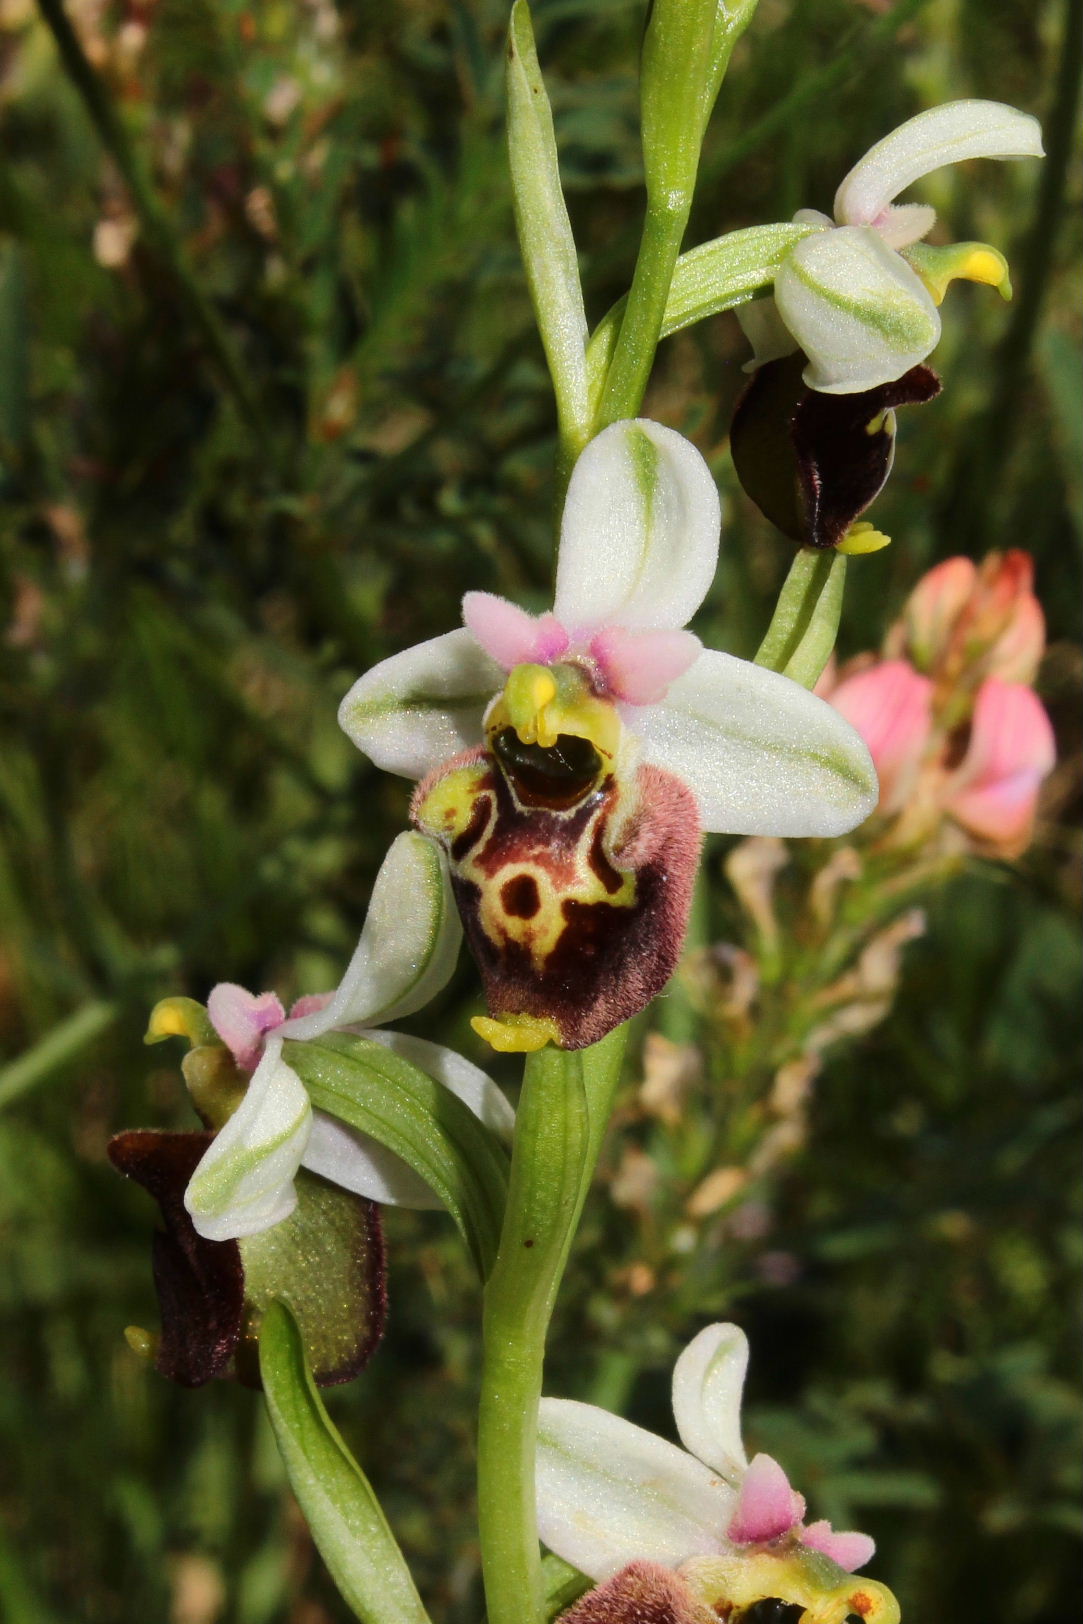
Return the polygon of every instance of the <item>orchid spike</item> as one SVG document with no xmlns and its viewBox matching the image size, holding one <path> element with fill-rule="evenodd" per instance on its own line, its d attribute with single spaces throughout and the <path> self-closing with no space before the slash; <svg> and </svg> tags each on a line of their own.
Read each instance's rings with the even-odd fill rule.
<svg viewBox="0 0 1083 1624">
<path fill-rule="evenodd" d="M 421 1178 L 381 1144 L 313 1108 L 299 1075 L 283 1058 L 284 1040 L 315 1040 L 331 1031 L 353 1031 L 391 1048 L 457 1094 L 479 1118 L 498 1131 L 509 1132 L 513 1114 L 502 1094 L 484 1073 L 451 1050 L 406 1034 L 374 1030 L 371 1022 L 401 1017 L 421 1007 L 447 982 L 455 966 L 461 934 L 450 891 L 446 861 L 436 844 L 410 831 L 397 837 L 378 873 L 361 938 L 338 988 L 331 994 L 299 1000 L 287 1017 L 275 994 L 254 995 L 232 984 L 219 984 L 209 995 L 207 1011 L 215 1030 L 240 1067 L 253 1073 L 239 1102 L 223 1122 L 192 1175 L 183 1200 L 200 1237 L 219 1241 L 259 1233 L 288 1217 L 296 1205 L 295 1176 L 301 1166 L 350 1191 L 382 1203 L 426 1207 L 440 1204 Z"/>
<path fill-rule="evenodd" d="M 755 352 L 753 367 L 800 349 L 808 359 L 804 377 L 810 388 L 833 395 L 866 391 L 897 379 L 930 354 L 941 337 L 938 306 L 949 282 L 957 277 L 991 284 L 1010 296 L 1007 265 L 997 250 L 976 242 L 938 250 L 916 247 L 935 223 L 935 211 L 923 204 L 895 204 L 895 198 L 917 180 L 946 165 L 977 157 L 1006 159 L 1043 156 L 1040 127 L 1034 118 L 998 102 L 961 100 L 926 110 L 884 137 L 851 170 L 837 189 L 833 219 L 814 210 L 800 210 L 795 220 L 822 228 L 796 243 L 776 274 L 773 301 L 750 305 L 740 319 Z"/>
<path fill-rule="evenodd" d="M 778 673 L 703 647 L 685 627 L 708 591 L 717 563 L 721 512 L 715 483 L 700 453 L 674 430 L 638 419 L 610 425 L 586 448 L 573 473 L 564 510 L 553 612 L 535 617 L 491 594 L 470 593 L 464 601 L 465 627 L 386 660 L 358 680 L 342 704 L 339 721 L 356 745 L 387 770 L 425 778 L 414 802 L 414 823 L 444 845 L 470 945 L 481 967 L 493 1021 L 480 1027 L 498 1047 L 525 1049 L 553 1040 L 568 1048 L 593 1042 L 643 1007 L 672 974 L 683 938 L 701 831 L 831 836 L 855 826 L 875 805 L 875 778 L 864 746 L 829 707 Z"/>
<path fill-rule="evenodd" d="M 841 1624 L 853 1612 L 882 1624 L 897 1624 L 898 1610 L 893 1595 L 877 1582 L 852 1577 L 874 1554 L 873 1542 L 863 1534 L 835 1531 L 824 1521 L 805 1525 L 805 1500 L 791 1488 L 782 1466 L 763 1453 L 747 1461 L 740 1436 L 740 1406 L 749 1348 L 742 1332 L 732 1324 L 715 1324 L 700 1332 L 678 1359 L 673 1378 L 673 1405 L 683 1449 L 592 1405 L 544 1398 L 539 1411 L 538 1496 L 539 1531 L 546 1546 L 602 1585 L 642 1564 L 657 1564 L 676 1573 L 692 1602 L 727 1613 L 769 1598 L 800 1605 L 815 1624 Z"/>
</svg>

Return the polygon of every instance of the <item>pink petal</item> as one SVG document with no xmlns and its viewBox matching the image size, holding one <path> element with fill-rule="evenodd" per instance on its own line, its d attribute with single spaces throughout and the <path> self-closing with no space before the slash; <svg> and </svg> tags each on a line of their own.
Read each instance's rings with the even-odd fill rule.
<svg viewBox="0 0 1083 1624">
<path fill-rule="evenodd" d="M 702 650 L 702 644 L 694 634 L 681 630 L 632 630 L 618 626 L 604 628 L 590 640 L 590 653 L 600 668 L 610 695 L 631 704 L 645 705 L 658 703 L 665 698 L 670 684 L 690 669 Z"/>
<path fill-rule="evenodd" d="M 919 668 L 926 669 L 946 650 L 950 634 L 956 621 L 966 607 L 976 586 L 977 568 L 969 558 L 960 556 L 947 559 L 926 573 L 911 593 L 904 610 L 902 624 L 909 653 Z M 888 652 L 894 654 L 904 652 L 897 636 L 889 633 Z"/>
<path fill-rule="evenodd" d="M 497 595 L 481 592 L 469 592 L 463 597 L 463 622 L 479 644 L 500 666 L 509 671 L 518 665 L 526 663 L 549 664 L 566 652 L 570 641 L 567 632 L 550 612 L 537 618 Z"/>
<path fill-rule="evenodd" d="M 736 1511 L 727 1531 L 727 1538 L 737 1544 L 769 1542 L 800 1524 L 805 1512 L 805 1500 L 792 1489 L 783 1468 L 772 1458 L 764 1454 L 758 1454 L 753 1458 L 742 1478 Z"/>
<path fill-rule="evenodd" d="M 300 1018 L 324 1010 L 334 997 L 333 991 L 319 994 L 305 995 L 295 1001 L 290 1010 L 289 1015 L 290 1019 Z"/>
<path fill-rule="evenodd" d="M 928 745 L 932 722 L 931 712 L 932 682 L 903 660 L 889 660 L 878 663 L 843 680 L 828 697 L 830 702 L 861 734 L 869 748 L 880 780 L 880 809 L 885 812 L 896 812 L 904 799 Z"/>
<path fill-rule="evenodd" d="M 286 1019 L 282 1003 L 272 991 L 255 996 L 237 984 L 220 983 L 213 988 L 207 1000 L 208 1015 L 215 1030 L 231 1052 L 240 1067 L 245 1070 L 253 1070 L 259 1061 L 264 1037 Z"/>
<path fill-rule="evenodd" d="M 811 1548 L 820 1551 L 847 1571 L 854 1572 L 866 1564 L 875 1553 L 875 1543 L 872 1538 L 859 1532 L 849 1531 L 833 1532 L 829 1521 L 823 1520 L 807 1526 L 802 1535 L 802 1543 Z"/>
<path fill-rule="evenodd" d="M 1028 687 L 990 677 L 980 688 L 973 718 L 969 745 L 946 802 L 949 812 L 972 833 L 1001 847 L 1007 856 L 1015 853 L 1029 837 L 1040 785 L 1055 763 L 1055 741 L 1050 721 L 1039 699 Z"/>
</svg>

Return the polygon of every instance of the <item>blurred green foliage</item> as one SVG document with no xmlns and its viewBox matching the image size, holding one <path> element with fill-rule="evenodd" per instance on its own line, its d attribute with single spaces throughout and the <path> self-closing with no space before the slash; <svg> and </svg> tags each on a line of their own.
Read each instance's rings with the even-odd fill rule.
<svg viewBox="0 0 1083 1624">
<path fill-rule="evenodd" d="M 288 995 L 332 985 L 353 942 L 379 858 L 404 820 L 409 786 L 380 776 L 337 734 L 335 706 L 354 675 L 388 653 L 449 628 L 462 591 L 482 586 L 542 607 L 551 561 L 552 405 L 514 241 L 501 129 L 502 5 L 496 0 L 126 0 L 69 0 L 101 98 L 97 125 L 30 0 L 0 2 L 0 520 L 2 540 L 0 867 L 0 1326 L 9 1371 L 0 1391 L 0 1611 L 14 1624 L 269 1623 L 344 1619 L 294 1510 L 258 1402 L 232 1386 L 177 1392 L 134 1360 L 120 1331 L 156 1320 L 149 1270 L 150 1204 L 107 1169 L 103 1147 L 121 1126 L 190 1123 L 177 1070 L 139 1042 L 150 1002 L 228 979 Z M 829 202 L 839 177 L 876 137 L 924 105 L 969 94 L 1008 100 L 1043 117 L 1049 161 L 945 171 L 925 183 L 955 238 L 987 238 L 1010 254 L 1018 293 L 1010 308 L 979 288 L 952 293 L 939 354 L 944 396 L 902 424 L 896 475 L 874 514 L 896 545 L 852 568 L 842 651 L 873 647 L 922 567 L 947 554 L 1023 544 L 1034 552 L 1053 645 L 1042 684 L 1063 744 L 1038 844 L 1019 871 L 976 867 L 939 899 L 888 1022 L 838 1056 L 819 1083 L 809 1139 L 760 1182 L 758 1223 L 687 1222 L 690 1179 L 735 1112 L 735 1082 L 709 1058 L 682 1135 L 647 1134 L 629 1090 L 555 1326 L 550 1389 L 617 1405 L 664 1430 L 673 1351 L 708 1317 L 738 1311 L 753 1340 L 752 1439 L 783 1457 L 819 1514 L 872 1529 L 881 1544 L 876 1569 L 923 1624 L 1059 1624 L 1076 1601 L 1080 1408 L 1072 1380 L 1078 1292 L 1078 838 L 1078 625 L 1081 447 L 1078 176 L 1067 165 L 1078 79 L 1079 0 L 763 0 L 710 126 L 690 241 Z M 481 1614 L 469 1486 L 479 1304 L 466 1259 L 439 1217 L 391 1214 L 392 1324 L 383 1352 L 331 1406 L 380 1489 L 438 1619 L 458 1624 Z M 592 318 L 627 288 L 641 209 L 635 65 L 644 7 L 635 0 L 537 0 L 536 19 Z M 725 491 L 724 560 L 701 627 L 714 646 L 752 651 L 788 563 L 787 550 L 737 491 L 724 440 L 745 351 L 730 317 L 668 341 L 645 409 L 696 439 Z M 611 1199 L 622 1156 L 643 1143 L 670 1181 L 665 1197 L 636 1211 Z M 424 1028 L 482 1060 L 467 1023 L 478 993 L 467 963 Z M 705 941 L 727 934 L 733 907 L 713 848 L 704 889 Z M 678 999 L 658 1019 L 695 1024 Z"/>
</svg>

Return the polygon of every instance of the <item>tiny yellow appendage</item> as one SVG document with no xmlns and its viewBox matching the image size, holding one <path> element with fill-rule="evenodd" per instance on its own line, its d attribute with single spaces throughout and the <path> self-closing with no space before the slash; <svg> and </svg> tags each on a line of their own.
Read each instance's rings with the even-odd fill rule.
<svg viewBox="0 0 1083 1624">
<path fill-rule="evenodd" d="M 875 529 L 872 524 L 866 521 L 856 521 L 837 545 L 836 551 L 849 556 L 860 555 L 876 552 L 890 544 L 891 538 L 886 534 Z"/>
<path fill-rule="evenodd" d="M 160 1341 L 159 1337 L 141 1327 L 132 1325 L 125 1328 L 124 1335 L 126 1341 L 133 1352 L 142 1359 L 153 1364 L 157 1357 Z"/>
<path fill-rule="evenodd" d="M 556 1042 L 559 1035 L 555 1024 L 550 1020 L 521 1015 L 507 1017 L 501 1020 L 482 1016 L 472 1018 L 470 1025 L 496 1051 L 502 1053 L 535 1053 L 551 1042 Z"/>
</svg>

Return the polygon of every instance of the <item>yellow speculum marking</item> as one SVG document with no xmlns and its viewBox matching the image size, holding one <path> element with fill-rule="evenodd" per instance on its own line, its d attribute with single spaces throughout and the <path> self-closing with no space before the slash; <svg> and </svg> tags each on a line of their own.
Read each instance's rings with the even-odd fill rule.
<svg viewBox="0 0 1083 1624">
<path fill-rule="evenodd" d="M 416 815 L 418 823 L 425 832 L 435 837 L 452 841 L 467 829 L 474 814 L 481 785 L 489 770 L 487 764 L 479 763 L 453 771 L 436 783 L 419 807 Z"/>
</svg>

